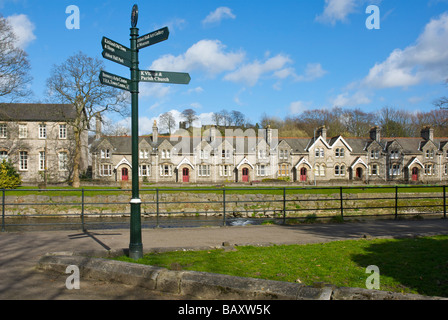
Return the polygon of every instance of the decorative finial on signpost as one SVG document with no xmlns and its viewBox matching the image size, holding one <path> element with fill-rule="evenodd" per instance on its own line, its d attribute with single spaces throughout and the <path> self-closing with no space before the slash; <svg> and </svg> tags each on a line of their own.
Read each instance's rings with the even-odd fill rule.
<svg viewBox="0 0 448 320">
<path fill-rule="evenodd" d="M 135 28 L 137 26 L 138 18 L 138 5 L 136 4 L 133 6 L 131 20 L 131 24 L 132 28 Z"/>
</svg>

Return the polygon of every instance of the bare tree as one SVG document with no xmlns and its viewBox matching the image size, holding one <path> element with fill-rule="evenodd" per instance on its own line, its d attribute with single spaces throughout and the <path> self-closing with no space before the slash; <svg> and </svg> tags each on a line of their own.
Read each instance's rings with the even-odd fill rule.
<svg viewBox="0 0 448 320">
<path fill-rule="evenodd" d="M 195 111 L 192 109 L 187 109 L 182 112 L 182 115 L 185 120 L 186 120 L 190 128 L 191 127 L 192 127 L 193 122 L 198 119 L 198 118 Z"/>
<path fill-rule="evenodd" d="M 446 96 L 444 96 L 437 100 L 433 103 L 435 106 L 440 108 L 441 109 L 448 109 L 448 97 Z M 448 87 L 448 78 L 445 82 L 445 83 Z"/>
<path fill-rule="evenodd" d="M 29 74 L 30 66 L 27 53 L 23 50 L 16 47 L 16 37 L 12 30 L 12 28 L 4 17 L 0 17 L 0 98 L 7 98 L 11 102 L 29 95 L 32 92 L 28 89 L 28 85 L 32 80 Z"/>
<path fill-rule="evenodd" d="M 214 112 L 216 113 L 213 113 L 212 117 L 213 121 L 216 126 L 220 126 L 222 122 L 222 117 L 220 113 L 218 112 Z"/>
<path fill-rule="evenodd" d="M 162 126 L 167 129 L 170 135 L 171 135 L 172 130 L 176 127 L 176 121 L 174 117 L 171 112 L 166 112 L 159 116 L 159 121 Z"/>
<path fill-rule="evenodd" d="M 373 113 L 367 113 L 359 109 L 354 109 L 352 110 L 345 110 L 343 113 L 343 121 L 346 128 L 346 132 L 350 135 L 356 137 L 363 137 L 369 132 L 370 128 L 374 126 L 375 122 L 375 117 Z"/>
<path fill-rule="evenodd" d="M 246 118 L 244 114 L 238 111 L 233 110 L 231 113 L 231 117 L 233 125 L 236 126 L 243 127 L 246 123 Z"/>
<path fill-rule="evenodd" d="M 55 65 L 47 82 L 48 96 L 50 100 L 71 104 L 76 108 L 76 118 L 72 124 L 74 132 L 75 149 L 73 163 L 73 187 L 80 187 L 80 182 L 79 178 L 82 147 L 82 136 L 88 129 L 90 121 L 99 114 L 114 112 L 126 116 L 129 111 L 125 104 L 126 97 L 119 90 L 100 84 L 99 77 L 100 72 L 103 68 L 103 61 L 89 57 L 80 51 L 59 65 Z"/>
</svg>

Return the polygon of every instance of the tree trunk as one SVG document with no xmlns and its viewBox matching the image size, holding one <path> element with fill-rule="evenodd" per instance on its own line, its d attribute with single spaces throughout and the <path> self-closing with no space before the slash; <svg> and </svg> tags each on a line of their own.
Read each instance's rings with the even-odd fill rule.
<svg viewBox="0 0 448 320">
<path fill-rule="evenodd" d="M 80 165 L 81 153 L 81 131 L 75 128 L 75 151 L 73 159 L 73 175 L 72 186 L 75 188 L 79 188 L 80 186 L 79 169 Z"/>
</svg>

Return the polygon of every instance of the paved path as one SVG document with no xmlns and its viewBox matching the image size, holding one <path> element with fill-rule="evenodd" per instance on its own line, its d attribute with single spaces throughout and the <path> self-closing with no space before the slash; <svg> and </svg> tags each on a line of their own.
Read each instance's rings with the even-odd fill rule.
<svg viewBox="0 0 448 320">
<path fill-rule="evenodd" d="M 81 290 L 68 290 L 65 286 L 66 275 L 56 275 L 40 272 L 34 268 L 40 257 L 49 252 L 97 250 L 101 251 L 125 249 L 129 247 L 129 230 L 97 230 L 92 232 L 70 231 L 30 232 L 16 233 L 0 233 L 0 299 L 29 299 L 33 300 L 74 299 L 102 300 L 107 299 L 156 299 L 163 300 L 184 299 L 182 297 L 160 294 L 119 284 L 111 284 L 106 282 L 81 280 Z M 436 219 L 419 221 L 374 221 L 358 223 L 301 225 L 295 226 L 268 226 L 220 227 L 185 229 L 143 229 L 142 236 L 144 250 L 179 248 L 196 248 L 220 246 L 225 242 L 236 245 L 302 244 L 361 238 L 365 236 L 374 237 L 398 237 L 420 235 L 448 234 L 448 220 Z"/>
</svg>

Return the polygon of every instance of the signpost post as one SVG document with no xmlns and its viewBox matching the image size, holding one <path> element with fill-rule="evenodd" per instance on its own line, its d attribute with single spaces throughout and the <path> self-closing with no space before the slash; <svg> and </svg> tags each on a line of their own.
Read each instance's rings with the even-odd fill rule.
<svg viewBox="0 0 448 320">
<path fill-rule="evenodd" d="M 129 257 L 135 260 L 137 260 L 143 257 L 143 248 L 141 232 L 141 201 L 139 193 L 139 182 L 138 169 L 139 165 L 138 134 L 138 109 L 139 81 L 147 82 L 179 84 L 189 84 L 191 79 L 188 73 L 184 73 L 157 71 L 143 71 L 139 70 L 139 50 L 161 42 L 167 40 L 169 36 L 169 29 L 166 27 L 143 36 L 139 37 L 139 29 L 136 28 L 138 20 L 138 6 L 134 5 L 132 11 L 130 35 L 130 49 L 116 42 L 105 37 L 102 40 L 103 51 L 102 55 L 105 58 L 130 68 L 131 80 L 103 71 L 100 74 L 100 80 L 102 84 L 128 91 L 131 93 L 132 105 L 131 109 L 132 137 L 132 198 L 130 202 L 131 208 Z"/>
</svg>

